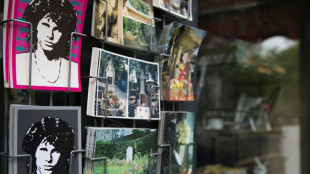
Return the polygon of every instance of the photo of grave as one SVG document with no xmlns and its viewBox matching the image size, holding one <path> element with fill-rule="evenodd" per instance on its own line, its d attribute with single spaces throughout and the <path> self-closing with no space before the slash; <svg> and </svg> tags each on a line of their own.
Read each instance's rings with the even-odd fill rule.
<svg viewBox="0 0 310 174">
<path fill-rule="evenodd" d="M 158 86 L 159 82 L 158 81 L 158 64 L 152 64 L 130 59 L 129 62 L 129 88 L 128 111 L 128 116 L 131 117 L 146 119 L 150 118 L 159 118 L 159 103 L 160 99 L 159 90 L 156 88 L 152 88 L 152 86 Z M 150 111 L 150 105 L 152 105 L 151 109 Z"/>
<path fill-rule="evenodd" d="M 106 84 L 104 79 L 99 79 L 97 83 L 97 91 L 96 95 L 97 111 L 96 109 L 98 115 L 105 115 L 105 109 L 107 106 L 107 116 L 127 117 L 127 98 L 128 64 L 128 59 L 123 57 L 112 54 L 106 52 L 102 52 L 99 65 L 100 65 L 99 72 L 99 76 L 106 77 L 108 85 L 107 86 L 108 90 L 106 95 Z"/>
<path fill-rule="evenodd" d="M 149 157 L 151 153 L 156 152 L 156 139 L 157 133 L 156 129 L 96 129 L 95 152 L 95 158 L 102 157 L 107 157 L 107 173 L 112 174 L 128 173 L 142 174 L 149 173 L 150 161 Z M 98 161 L 93 163 L 93 173 L 104 173 L 104 161 Z M 151 169 L 155 170 L 156 163 L 151 161 Z"/>
</svg>

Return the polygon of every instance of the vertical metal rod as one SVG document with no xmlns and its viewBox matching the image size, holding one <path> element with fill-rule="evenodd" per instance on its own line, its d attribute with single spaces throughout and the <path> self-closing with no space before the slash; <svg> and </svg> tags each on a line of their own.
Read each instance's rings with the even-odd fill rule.
<svg viewBox="0 0 310 174">
<path fill-rule="evenodd" d="M 169 84 L 168 97 L 169 102 L 171 99 L 171 94 L 170 96 L 171 92 L 171 86 L 172 88 L 171 81 L 171 77 L 172 79 L 171 75 L 172 61 L 172 56 L 170 56 L 168 61 L 169 65 L 169 81 L 167 82 L 169 82 L 168 86 Z M 171 53 L 172 55 L 172 50 Z"/>
<path fill-rule="evenodd" d="M 171 0 L 167 1 L 169 2 L 169 13 L 171 13 Z"/>
<path fill-rule="evenodd" d="M 49 100 L 50 106 L 53 106 L 53 93 L 54 92 L 50 91 L 50 96 Z"/>
<path fill-rule="evenodd" d="M 164 144 L 162 145 L 157 145 L 161 148 L 165 147 L 169 147 L 169 157 L 168 170 L 169 172 L 167 173 L 171 174 L 171 155 L 172 155 L 171 151 L 172 149 L 171 144 Z"/>
<path fill-rule="evenodd" d="M 86 36 L 85 34 L 75 33 L 77 32 L 72 32 L 70 38 L 70 44 L 69 59 L 69 66 L 68 81 L 68 91 L 66 92 L 70 92 L 71 84 L 71 74 L 72 54 L 73 40 L 73 36 L 75 35 L 83 37 L 87 37 Z"/>
<path fill-rule="evenodd" d="M 6 88 L 4 88 L 4 106 L 3 104 L 4 108 L 4 143 L 5 141 L 4 147 L 4 151 L 7 152 L 9 151 L 8 146 L 8 127 L 9 123 L 8 118 L 8 89 Z M 4 162 L 5 166 L 3 167 L 5 168 L 4 172 L 7 173 L 8 173 L 8 168 L 6 164 L 7 164 L 5 160 Z"/>
<path fill-rule="evenodd" d="M 29 70 L 29 105 L 31 105 L 31 95 L 32 97 L 31 93 L 32 79 L 32 59 L 33 43 L 33 38 L 32 34 L 33 28 L 32 23 L 29 23 L 30 29 L 30 33 L 29 35 L 30 39 L 29 54 L 30 54 L 29 57 L 30 55 Z"/>
<path fill-rule="evenodd" d="M 69 68 L 68 83 L 68 92 L 70 92 L 71 84 L 71 68 L 72 64 L 71 66 L 72 60 L 72 52 L 73 38 L 74 32 L 72 32 L 70 38 L 70 45 L 69 60 Z"/>
<path fill-rule="evenodd" d="M 149 106 L 150 104 L 149 108 L 150 112 L 149 110 L 149 121 L 151 121 L 152 117 L 152 101 L 153 89 L 154 85 L 153 84 L 150 88 L 150 92 L 149 101 L 150 102 Z"/>
<path fill-rule="evenodd" d="M 105 78 L 105 84 L 106 92 L 105 107 L 105 120 L 107 118 L 108 110 L 108 99 L 109 101 L 108 94 L 108 80 L 109 79 Z"/>
<path fill-rule="evenodd" d="M 158 156 L 161 154 L 159 153 L 152 153 L 151 155 L 150 153 L 149 160 L 149 174 L 153 173 L 151 172 L 152 168 L 152 157 L 154 156 Z"/>
<path fill-rule="evenodd" d="M 101 118 L 101 127 L 104 127 L 104 118 Z"/>
<path fill-rule="evenodd" d="M 186 97 L 186 101 L 188 101 L 189 92 L 190 80 L 190 76 L 192 75 L 188 74 L 192 72 L 191 71 L 189 67 L 187 69 L 186 75 L 187 73 L 187 84 L 186 89 L 187 87 L 186 92 L 187 90 Z M 188 65 L 192 64 L 190 63 L 190 61 Z"/>
<path fill-rule="evenodd" d="M 105 36 L 104 40 L 107 40 L 107 31 L 108 25 L 107 27 L 108 23 L 108 4 L 107 0 L 103 0 L 106 2 L 106 8 L 105 21 Z"/>
<path fill-rule="evenodd" d="M 166 19 L 164 14 L 163 17 L 163 29 L 166 25 Z"/>
<path fill-rule="evenodd" d="M 136 121 L 137 120 L 133 119 L 133 128 L 136 128 Z M 133 55 L 134 53 L 133 57 L 136 58 L 136 53 L 137 52 L 133 51 Z"/>
<path fill-rule="evenodd" d="M 195 151 L 196 144 L 197 143 L 193 142 L 186 145 L 186 153 L 187 151 L 186 160 L 186 164 L 187 162 L 186 169 L 186 173 L 188 173 L 189 167 L 189 157 L 188 159 L 189 147 L 192 146 L 193 146 L 193 151 Z"/>
<path fill-rule="evenodd" d="M 189 10 L 190 11 L 189 9 L 192 7 L 189 7 L 189 2 L 190 1 L 191 2 L 191 0 L 190 0 L 188 1 L 187 2 L 187 20 L 189 20 L 190 14 Z M 191 6 L 192 3 L 190 3 Z"/>
<path fill-rule="evenodd" d="M 165 101 L 162 101 L 162 110 L 165 111 Z"/>
<path fill-rule="evenodd" d="M 150 87 L 150 99 L 149 100 L 150 104 L 150 108 L 149 121 L 151 121 L 152 115 L 152 109 L 153 105 L 152 104 L 153 90 L 154 88 L 154 90 L 158 88 L 161 88 L 161 86 L 157 86 L 153 85 Z M 155 115 L 155 110 L 154 112 L 154 117 Z M 161 102 L 157 103 L 160 104 L 160 103 Z"/>
<path fill-rule="evenodd" d="M 152 38 L 153 30 L 152 26 L 154 18 L 151 18 L 150 21 L 151 22 L 150 25 L 150 51 L 152 51 L 152 46 L 153 42 L 152 44 Z"/>
<path fill-rule="evenodd" d="M 28 104 L 31 105 L 32 104 L 31 101 L 32 103 L 31 97 L 32 99 L 32 93 L 30 89 L 28 92 Z"/>
<path fill-rule="evenodd" d="M 74 150 L 70 152 L 70 157 L 69 161 L 70 159 L 69 164 L 69 169 L 68 173 L 71 174 L 72 172 L 72 164 L 73 160 L 72 157 L 73 159 L 73 154 L 76 153 L 85 153 L 85 150 Z"/>
<path fill-rule="evenodd" d="M 15 158 L 13 159 L 21 158 L 25 158 L 25 157 L 29 158 L 29 167 L 27 173 L 31 174 L 32 172 L 32 156 L 30 154 L 14 155 L 10 155 L 6 152 L 2 153 L 0 153 L 0 156 L 7 158 Z"/>
</svg>

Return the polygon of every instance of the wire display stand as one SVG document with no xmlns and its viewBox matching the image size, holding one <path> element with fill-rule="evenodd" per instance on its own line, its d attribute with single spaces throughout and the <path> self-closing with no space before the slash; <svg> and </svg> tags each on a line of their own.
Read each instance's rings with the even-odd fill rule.
<svg viewBox="0 0 310 174">
<path fill-rule="evenodd" d="M 1 154 L 0 152 L 0 157 L 3 157 L 8 159 L 11 158 L 15 158 L 13 159 L 20 158 L 29 158 L 29 164 L 28 171 L 27 173 L 31 174 L 32 172 L 32 156 L 29 154 L 13 155 L 8 155 L 10 154 L 6 152 L 2 152 Z"/>
<path fill-rule="evenodd" d="M 108 5 L 109 5 L 107 0 L 103 0 L 106 4 L 105 22 L 104 39 L 95 38 L 100 42 L 104 44 L 109 44 L 113 46 L 131 51 L 133 51 L 135 59 L 136 57 L 136 52 L 139 51 L 148 53 L 152 54 L 156 56 L 161 56 L 168 57 L 172 60 L 172 55 L 162 54 L 154 49 L 159 46 L 154 45 L 153 35 L 155 30 L 153 30 L 153 22 L 155 27 L 155 22 L 162 22 L 164 27 L 166 24 L 166 19 L 169 18 L 173 20 L 180 19 L 175 17 L 168 16 L 164 14 L 162 19 L 155 17 L 150 18 L 150 34 L 149 39 L 150 41 L 148 45 L 149 46 L 148 50 L 140 49 L 124 45 L 117 44 L 112 42 L 108 41 Z M 35 90 L 34 83 L 32 65 L 33 58 L 32 54 L 33 48 L 33 27 L 32 23 L 25 21 L 13 19 L 9 19 L 0 23 L 2 26 L 7 23 L 11 22 L 15 22 L 24 24 L 28 25 L 30 29 L 28 37 L 29 37 L 29 71 L 28 78 L 29 76 L 28 87 L 29 99 L 28 104 L 31 105 L 32 103 L 32 95 L 31 95 L 33 91 L 41 91 L 49 93 L 49 105 L 53 107 L 54 96 L 53 98 L 54 91 L 39 90 Z M 67 85 L 67 90 L 56 92 L 63 92 L 68 93 L 72 92 L 71 79 L 72 81 L 72 60 L 72 53 L 74 45 L 74 37 L 87 37 L 87 35 L 75 32 L 72 32 L 70 36 L 70 48 L 68 57 L 69 61 L 69 68 Z M 101 127 L 104 127 L 104 120 L 108 119 L 108 96 L 109 92 L 108 79 L 104 76 L 105 77 L 93 76 L 81 76 L 81 79 L 90 79 L 103 80 L 105 83 L 105 94 L 106 99 L 104 111 L 104 117 L 98 116 L 97 108 L 95 110 L 97 118 L 101 118 Z M 69 170 L 69 174 L 72 174 L 73 162 L 74 161 L 73 157 L 77 154 L 84 160 L 94 161 L 98 161 L 103 160 L 105 164 L 104 171 L 105 174 L 107 173 L 107 167 L 108 165 L 106 157 L 95 158 L 91 158 L 83 156 L 86 150 L 82 149 L 80 150 L 73 150 L 70 154 Z M 150 85 L 149 104 L 149 116 L 147 121 L 151 121 L 152 119 L 153 108 L 154 110 L 154 116 L 156 113 L 152 103 L 153 98 L 156 97 L 156 90 L 162 90 L 162 86 L 158 85 Z M 6 152 L 1 152 L 0 156 L 7 159 L 12 158 L 29 158 L 29 164 L 28 173 L 32 174 L 32 166 L 33 160 L 31 154 L 10 155 Z M 171 168 L 172 148 L 170 144 L 163 144 L 161 145 L 157 145 L 160 149 L 169 148 L 169 174 L 171 174 Z M 149 169 L 149 173 L 151 174 L 152 170 L 151 161 L 154 156 L 161 157 L 162 153 L 153 153 L 149 155 L 150 164 Z M 189 6 L 186 11 L 188 15 L 187 20 L 190 18 Z M 136 119 L 133 119 L 133 127 L 136 128 Z M 190 145 L 195 147 L 195 143 L 190 144 L 186 146 L 188 150 Z M 171 5 L 169 5 L 169 14 L 171 11 Z M 95 108 L 98 107 L 96 103 Z M 97 96 L 97 102 L 98 100 L 98 94 Z M 113 118 L 110 119 L 113 121 Z M 173 107 L 174 109 L 174 102 Z M 160 95 L 159 98 L 160 101 Z"/>
<path fill-rule="evenodd" d="M 73 158 L 74 154 L 79 153 L 77 154 L 81 155 L 81 153 L 85 153 L 86 152 L 83 148 L 82 150 L 75 150 L 71 151 L 70 156 L 69 168 L 69 172 L 67 173 L 72 174 L 72 170 L 73 164 L 72 166 L 73 160 Z M 83 157 L 84 160 L 88 160 L 93 162 L 94 161 L 99 161 L 103 160 L 105 164 L 104 167 L 104 174 L 107 174 L 107 158 L 105 157 L 91 158 L 84 156 Z"/>
<path fill-rule="evenodd" d="M 160 156 L 161 153 L 152 153 L 151 155 L 150 153 L 149 162 L 149 174 L 153 173 L 152 172 L 152 164 L 151 166 L 152 162 L 152 157 L 156 156 Z"/>
<path fill-rule="evenodd" d="M 168 147 L 169 149 L 169 157 L 168 170 L 169 172 L 167 173 L 171 174 L 171 163 L 172 149 L 171 144 L 162 144 L 157 146 L 160 148 L 164 148 Z M 161 155 L 160 158 L 161 160 Z"/>
</svg>

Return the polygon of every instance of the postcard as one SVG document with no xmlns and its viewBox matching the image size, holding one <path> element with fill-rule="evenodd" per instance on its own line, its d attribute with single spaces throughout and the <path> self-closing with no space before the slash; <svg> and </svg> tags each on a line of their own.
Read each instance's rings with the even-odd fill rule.
<svg viewBox="0 0 310 174">
<path fill-rule="evenodd" d="M 66 91 L 70 86 L 70 91 L 78 92 L 81 91 L 80 75 L 81 43 L 82 39 L 78 36 L 73 39 L 71 56 L 70 57 L 71 32 L 82 33 L 86 8 L 87 4 L 87 0 L 59 0 L 55 1 L 41 0 L 34 0 L 30 1 L 16 0 L 14 5 L 13 18 L 29 22 L 32 24 L 33 28 L 31 34 L 33 38 L 31 46 L 29 37 L 31 31 L 28 25 L 15 22 L 12 28 L 12 40 L 11 44 L 12 60 L 12 88 L 28 89 L 30 84 L 32 89 L 43 90 L 53 90 Z"/>
<path fill-rule="evenodd" d="M 92 36 L 93 36 L 100 39 L 107 39 L 107 41 L 114 43 L 121 44 L 122 42 L 122 5 L 123 1 L 121 0 L 106 0 L 108 1 L 100 0 L 95 0 L 94 2 L 93 11 L 92 32 Z"/>
<path fill-rule="evenodd" d="M 99 78 L 95 79 L 90 79 L 89 84 L 87 111 L 87 115 L 98 117 L 125 118 L 128 119 L 160 119 L 160 89 L 156 87 L 159 85 L 159 68 L 158 63 L 151 62 L 135 59 L 117 54 L 98 48 L 93 48 L 91 68 L 90 75 Z"/>
<path fill-rule="evenodd" d="M 192 21 L 192 0 L 153 0 L 153 4 L 155 8 L 156 7 L 170 13 L 170 14 L 182 19 L 188 19 L 186 20 Z"/>
<path fill-rule="evenodd" d="M 162 34 L 165 35 L 170 32 L 169 37 L 161 38 L 165 41 L 161 41 L 163 49 L 160 49 L 168 56 L 164 56 L 161 63 L 162 65 L 162 73 L 163 99 L 173 101 L 194 101 L 193 86 L 193 80 L 194 68 L 196 59 L 202 40 L 206 33 L 205 31 L 192 27 L 181 24 L 176 23 L 173 23 L 169 26 L 166 27 L 170 29 Z"/>
<path fill-rule="evenodd" d="M 89 127 L 87 132 L 94 132 L 94 138 L 89 138 L 93 141 L 88 143 L 93 149 L 91 156 L 95 158 L 106 157 L 107 159 L 107 171 L 109 174 L 130 173 L 149 173 L 149 169 L 151 166 L 151 171 L 155 171 L 155 163 L 150 162 L 150 155 L 156 152 L 156 144 L 157 129 L 127 128 L 97 128 Z M 90 174 L 95 173 L 100 173 L 104 172 L 105 165 L 103 161 L 97 161 L 92 163 L 92 166 L 86 172 Z"/>
<path fill-rule="evenodd" d="M 194 142 L 194 124 L 195 120 L 194 113 L 190 112 L 176 112 L 168 111 L 163 113 L 163 117 L 161 121 L 159 132 L 163 132 L 159 134 L 159 144 L 171 144 L 171 167 L 172 173 L 178 173 L 182 174 L 184 173 L 188 174 L 192 173 L 193 167 L 193 159 L 194 147 L 192 143 Z M 160 173 L 168 173 L 169 155 L 169 149 L 167 148 L 162 151 L 161 164 L 161 168 Z"/>
<path fill-rule="evenodd" d="M 69 169 L 69 161 L 71 150 L 81 150 L 81 128 L 80 107 L 56 106 L 38 106 L 16 105 L 11 105 L 11 118 L 10 116 L 12 132 L 10 132 L 10 154 L 13 155 L 30 154 L 32 157 L 32 169 L 31 173 L 68 173 Z M 12 173 L 27 174 L 29 169 L 29 159 L 25 158 L 13 159 L 11 171 L 15 171 Z M 82 174 L 82 161 L 81 156 L 75 156 L 73 159 L 72 173 Z"/>
<path fill-rule="evenodd" d="M 144 51 L 157 51 L 157 42 L 154 19 L 153 20 L 154 14 L 152 3 L 152 0 L 106 0 L 108 1 L 100 0 L 95 0 L 93 10 L 92 36 L 104 40 L 109 43 L 118 44 L 132 49 Z"/>
<path fill-rule="evenodd" d="M 160 104 L 160 98 L 159 89 L 152 88 L 152 86 L 159 86 L 159 76 L 158 71 L 159 73 L 158 65 L 152 63 L 139 60 L 129 59 L 129 96 L 128 105 L 129 107 L 128 116 L 131 117 L 144 119 L 159 118 Z M 148 98 L 153 97 L 150 99 Z"/>
</svg>

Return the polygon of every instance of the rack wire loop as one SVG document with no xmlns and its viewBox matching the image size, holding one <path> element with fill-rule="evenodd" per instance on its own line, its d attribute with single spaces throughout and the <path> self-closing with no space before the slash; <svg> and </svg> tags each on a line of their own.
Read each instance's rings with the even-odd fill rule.
<svg viewBox="0 0 310 174">
<path fill-rule="evenodd" d="M 31 105 L 31 94 L 32 78 L 32 58 L 33 42 L 33 38 L 32 34 L 33 30 L 33 26 L 31 22 L 21 20 L 13 19 L 7 19 L 9 20 L 2 21 L 0 24 L 1 25 L 3 26 L 5 23 L 12 22 L 16 22 L 26 24 L 28 25 L 30 29 L 29 36 L 30 40 L 29 51 L 29 82 L 28 80 L 29 88 L 28 86 L 29 92 L 29 105 Z M 3 58 L 5 58 L 4 56 L 3 54 Z M 4 50 L 3 53 L 4 55 Z"/>
<path fill-rule="evenodd" d="M 68 94 L 70 92 L 71 84 L 71 74 L 72 76 L 71 72 L 72 64 L 71 66 L 72 62 L 72 55 L 73 39 L 74 35 L 82 37 L 86 37 L 87 35 L 75 32 L 72 32 L 70 38 L 70 44 L 69 59 L 69 66 L 68 81 L 68 92 L 67 90 Z"/>
<path fill-rule="evenodd" d="M 168 147 L 169 149 L 169 157 L 168 170 L 169 172 L 167 173 L 171 174 L 171 151 L 172 147 L 171 149 L 171 144 L 162 144 L 157 146 L 161 148 Z"/>
<path fill-rule="evenodd" d="M 10 155 L 6 152 L 1 152 L 0 154 L 0 158 L 2 155 L 2 157 L 7 158 L 29 158 L 29 164 L 28 173 L 31 174 L 32 172 L 32 156 L 30 154 L 14 155 Z"/>
<path fill-rule="evenodd" d="M 152 164 L 151 166 L 152 162 L 152 157 L 155 156 L 160 156 L 161 153 L 157 153 L 159 152 L 155 153 L 151 153 L 149 157 L 149 174 L 153 173 L 152 172 Z"/>
</svg>

